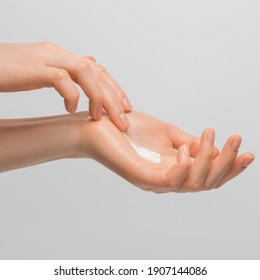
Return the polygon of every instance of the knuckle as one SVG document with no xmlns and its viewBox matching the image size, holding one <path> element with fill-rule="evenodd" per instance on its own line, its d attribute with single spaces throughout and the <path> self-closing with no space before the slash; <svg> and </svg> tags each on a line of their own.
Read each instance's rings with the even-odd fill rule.
<svg viewBox="0 0 260 280">
<path fill-rule="evenodd" d="M 107 72 L 105 67 L 101 65 L 97 64 L 96 68 L 99 73 L 103 73 Z"/>
<path fill-rule="evenodd" d="M 104 78 L 106 71 L 106 70 L 103 66 L 99 65 L 98 65 L 94 67 L 93 70 L 96 78 L 98 82 L 98 83 L 102 84 L 104 82 Z"/>
<path fill-rule="evenodd" d="M 86 58 L 93 61 L 94 62 L 96 62 L 96 60 L 94 56 L 87 56 Z"/>
<path fill-rule="evenodd" d="M 85 60 L 81 60 L 78 66 L 78 71 L 82 72 L 81 71 L 89 72 L 91 69 L 91 65 L 89 61 Z"/>
<path fill-rule="evenodd" d="M 44 41 L 40 43 L 41 46 L 46 49 L 52 49 L 57 47 L 53 42 L 49 41 Z"/>
<path fill-rule="evenodd" d="M 54 76 L 54 80 L 56 81 L 60 81 L 68 78 L 69 75 L 68 74 L 66 70 L 62 69 L 61 69 L 57 71 Z"/>
</svg>

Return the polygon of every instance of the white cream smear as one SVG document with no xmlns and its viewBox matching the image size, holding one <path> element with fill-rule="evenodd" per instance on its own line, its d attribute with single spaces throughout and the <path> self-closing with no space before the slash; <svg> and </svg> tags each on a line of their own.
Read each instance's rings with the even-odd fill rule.
<svg viewBox="0 0 260 280">
<path fill-rule="evenodd" d="M 146 160 L 154 163 L 159 164 L 161 163 L 161 158 L 160 154 L 143 147 L 139 147 L 132 143 L 125 133 L 125 136 L 128 141 L 133 148 L 140 157 Z"/>
</svg>

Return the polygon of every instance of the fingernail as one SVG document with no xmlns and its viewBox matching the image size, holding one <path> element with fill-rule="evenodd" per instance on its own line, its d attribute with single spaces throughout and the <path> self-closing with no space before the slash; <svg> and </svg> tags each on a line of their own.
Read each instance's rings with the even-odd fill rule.
<svg viewBox="0 0 260 280">
<path fill-rule="evenodd" d="M 180 158 L 181 162 L 185 163 L 187 159 L 187 157 L 189 154 L 189 149 L 187 145 L 185 144 L 181 146 L 181 151 L 183 152 L 179 155 L 181 156 Z"/>
<path fill-rule="evenodd" d="M 77 105 L 75 106 L 71 109 L 70 108 L 70 113 L 75 113 L 77 109 Z"/>
<path fill-rule="evenodd" d="M 128 128 L 130 124 L 128 119 L 124 113 L 123 112 L 120 116 L 121 124 L 122 122 L 123 126 Z"/>
<path fill-rule="evenodd" d="M 184 144 L 182 147 L 184 153 L 187 157 L 189 154 L 189 149 L 188 145 Z"/>
<path fill-rule="evenodd" d="M 244 168 L 247 168 L 254 160 L 255 158 L 252 154 L 252 157 L 246 160 L 245 161 L 243 165 Z"/>
<path fill-rule="evenodd" d="M 102 117 L 103 111 L 103 107 L 100 107 L 97 112 L 96 114 L 96 118 L 99 119 Z"/>
<path fill-rule="evenodd" d="M 207 136 L 208 141 L 212 144 L 214 144 L 215 138 L 215 133 L 214 129 L 208 129 Z"/>
<path fill-rule="evenodd" d="M 124 107 L 125 107 L 130 110 L 132 109 L 132 106 L 128 98 L 126 97 L 123 98 L 123 103 Z"/>
<path fill-rule="evenodd" d="M 243 138 L 239 137 L 237 138 L 236 138 L 233 140 L 232 147 L 233 152 L 237 153 L 241 144 L 242 139 Z"/>
</svg>

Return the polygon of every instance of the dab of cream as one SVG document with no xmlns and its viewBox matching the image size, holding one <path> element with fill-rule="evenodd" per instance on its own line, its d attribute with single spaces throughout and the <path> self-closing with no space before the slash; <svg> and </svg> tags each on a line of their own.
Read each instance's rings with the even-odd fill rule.
<svg viewBox="0 0 260 280">
<path fill-rule="evenodd" d="M 139 147 L 132 143 L 125 133 L 125 136 L 128 141 L 133 148 L 139 156 L 146 160 L 154 163 L 159 164 L 161 163 L 161 158 L 160 154 L 157 153 L 148 149 L 143 147 Z"/>
</svg>

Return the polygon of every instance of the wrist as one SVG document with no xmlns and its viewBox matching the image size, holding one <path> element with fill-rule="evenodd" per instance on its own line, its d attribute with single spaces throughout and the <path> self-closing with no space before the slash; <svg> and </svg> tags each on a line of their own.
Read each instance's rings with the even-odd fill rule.
<svg viewBox="0 0 260 280">
<path fill-rule="evenodd" d="M 82 130 L 85 129 L 87 121 L 91 118 L 88 112 L 77 112 L 79 113 L 71 114 L 67 114 L 64 120 L 63 120 L 58 124 L 62 126 L 64 124 L 63 130 L 64 132 L 64 136 L 61 136 L 66 138 L 66 150 L 66 154 L 64 151 L 64 158 L 84 158 L 89 157 L 85 147 L 86 139 L 81 139 L 82 137 Z"/>
</svg>

